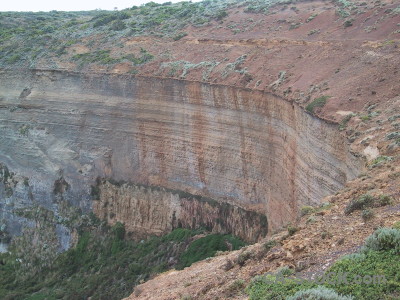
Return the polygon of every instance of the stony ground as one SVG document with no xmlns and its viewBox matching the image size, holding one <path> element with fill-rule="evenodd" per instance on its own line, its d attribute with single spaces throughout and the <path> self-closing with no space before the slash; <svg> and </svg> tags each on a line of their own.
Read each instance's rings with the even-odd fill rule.
<svg viewBox="0 0 400 300">
<path fill-rule="evenodd" d="M 366 159 L 365 172 L 346 185 L 344 189 L 320 201 L 323 207 L 312 213 L 302 217 L 293 225 L 300 230 L 290 237 L 285 228 L 254 245 L 238 251 L 225 253 L 198 263 L 181 271 L 171 271 L 161 274 L 137 287 L 129 299 L 247 299 L 242 288 L 237 289 L 237 281 L 241 279 L 248 283 L 255 276 L 286 266 L 293 268 L 300 275 L 306 276 L 325 269 L 341 256 L 356 251 L 362 244 L 366 237 L 379 227 L 392 225 L 400 219 L 400 165 L 399 161 L 400 113 L 399 83 L 398 79 L 399 37 L 394 31 L 399 25 L 398 14 L 389 20 L 388 6 L 397 4 L 388 1 L 382 10 L 376 7 L 363 14 L 354 16 L 353 25 L 346 28 L 327 2 L 312 1 L 299 5 L 299 12 L 288 9 L 267 17 L 253 16 L 255 25 L 249 32 L 237 34 L 227 41 L 226 32 L 219 28 L 212 33 L 196 29 L 183 39 L 179 47 L 186 54 L 185 59 L 202 60 L 205 54 L 195 51 L 194 45 L 207 45 L 207 56 L 221 61 L 223 56 L 232 59 L 241 55 L 245 48 L 248 55 L 244 65 L 253 77 L 249 82 L 242 83 L 240 76 L 221 81 L 227 83 L 271 90 L 303 105 L 311 98 L 321 95 L 331 95 L 324 108 L 317 108 L 316 112 L 320 117 L 340 123 L 339 128 L 347 137 L 353 151 Z M 349 202 L 365 193 L 373 196 L 388 195 L 394 200 L 387 206 L 372 208 L 374 218 L 364 221 L 359 210 L 345 216 L 344 211 Z M 304 19 L 313 11 L 319 16 L 293 30 L 282 30 L 297 19 Z M 272 239 L 278 241 L 278 245 L 268 252 L 263 245 Z M 251 256 L 242 267 L 237 261 L 247 253 Z M 288 73 L 280 83 L 278 73 L 284 70 Z M 183 59 L 179 51 L 173 51 L 175 59 Z M 165 77 L 155 64 L 152 71 Z M 186 78 L 195 80 L 195 72 L 189 72 Z M 210 82 L 220 82 L 211 72 Z M 230 21 L 238 20 L 242 15 L 238 12 Z M 370 31 L 369 22 L 373 22 L 377 28 Z M 316 35 L 307 33 L 315 29 L 320 30 Z M 275 26 L 276 32 L 264 29 Z M 139 43 L 147 43 L 146 38 Z"/>
</svg>

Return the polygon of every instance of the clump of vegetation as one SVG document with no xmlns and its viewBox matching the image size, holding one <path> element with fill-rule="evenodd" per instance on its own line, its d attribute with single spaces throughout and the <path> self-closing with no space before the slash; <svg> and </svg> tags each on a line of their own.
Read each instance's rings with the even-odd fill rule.
<svg viewBox="0 0 400 300">
<path fill-rule="evenodd" d="M 392 133 L 388 133 L 386 136 L 386 139 L 389 140 L 396 139 L 400 139 L 400 132 L 390 132 Z"/>
<path fill-rule="evenodd" d="M 234 294 L 235 294 L 243 290 L 244 290 L 245 286 L 246 286 L 245 281 L 241 279 L 238 279 L 233 282 L 233 283 L 229 285 L 228 290 L 228 291 L 231 295 Z"/>
<path fill-rule="evenodd" d="M 373 205 L 374 199 L 371 195 L 366 194 L 361 196 L 357 199 L 354 199 L 346 206 L 345 210 L 345 214 L 348 215 L 354 211 L 359 210 L 366 209 L 364 208 L 370 207 Z"/>
<path fill-rule="evenodd" d="M 186 32 L 181 32 L 179 33 L 172 38 L 174 39 L 172 40 L 177 41 L 188 35 Z"/>
<path fill-rule="evenodd" d="M 341 131 L 345 129 L 346 128 L 348 123 L 354 115 L 352 114 L 348 114 L 350 115 L 345 116 L 341 122 L 340 122 L 339 126 L 339 130 L 341 130 Z"/>
<path fill-rule="evenodd" d="M 400 230 L 400 221 L 398 221 L 394 223 L 392 227 L 393 228 L 399 230 Z"/>
<path fill-rule="evenodd" d="M 276 246 L 276 244 L 277 244 L 275 240 L 270 240 L 266 242 L 265 242 L 263 246 L 264 246 L 265 250 L 268 251 L 272 249 L 272 248 Z"/>
<path fill-rule="evenodd" d="M 0 299 L 88 299 L 121 299 L 131 294 L 134 286 L 156 274 L 173 267 L 179 262 L 184 263 L 189 255 L 194 254 L 198 256 L 189 258 L 193 262 L 204 257 L 195 253 L 195 249 L 203 248 L 213 249 L 205 254 L 212 257 L 215 248 L 226 247 L 226 243 L 231 243 L 235 248 L 245 244 L 236 238 L 229 236 L 222 236 L 218 238 L 214 235 L 193 241 L 193 237 L 203 232 L 179 228 L 162 237 L 154 237 L 138 242 L 127 239 L 124 224 L 118 223 L 111 227 L 101 223 L 93 228 L 80 228 L 80 237 L 76 246 L 59 255 L 52 264 L 33 274 L 24 272 L 24 280 L 21 280 L 21 263 L 11 247 L 11 253 L 0 253 Z M 210 241 L 211 245 L 201 245 Z M 196 241 L 200 241 L 193 245 Z"/>
<path fill-rule="evenodd" d="M 310 206 L 303 206 L 301 209 L 301 216 L 305 216 L 314 213 L 312 212 L 316 212 L 315 211 L 314 207 Z"/>
<path fill-rule="evenodd" d="M 237 263 L 241 266 L 244 266 L 247 260 L 249 260 L 252 256 L 252 255 L 249 251 L 245 251 L 241 253 L 240 253 L 237 259 Z"/>
<path fill-rule="evenodd" d="M 363 252 L 372 251 L 387 251 L 392 250 L 395 254 L 400 254 L 400 231 L 396 229 L 392 228 L 381 228 L 377 230 L 371 235 L 367 238 L 364 246 L 362 250 Z"/>
<path fill-rule="evenodd" d="M 400 231 L 396 229 L 383 228 L 378 230 L 367 239 L 364 247 L 361 252 L 345 256 L 336 262 L 323 274 L 317 277 L 313 282 L 305 279 L 300 280 L 295 278 L 278 276 L 275 274 L 268 274 L 255 277 L 246 289 L 250 300 L 273 299 L 277 299 L 281 300 L 288 299 L 366 299 L 397 299 L 400 288 L 400 274 L 398 271 L 400 267 L 399 253 L 400 249 Z M 347 274 L 344 279 L 343 274 Z"/>
<path fill-rule="evenodd" d="M 357 210 L 361 210 L 373 207 L 378 207 L 387 205 L 391 203 L 391 197 L 387 195 L 381 195 L 380 197 L 376 198 L 368 194 L 364 194 L 360 196 L 360 197 L 349 202 L 345 209 L 345 214 L 348 215 Z"/>
<path fill-rule="evenodd" d="M 316 13 L 313 14 L 306 20 L 306 24 L 307 23 L 311 21 L 316 17 L 319 15 Z"/>
<path fill-rule="evenodd" d="M 374 212 L 372 210 L 368 209 L 364 209 L 361 214 L 362 218 L 364 221 L 368 221 L 372 219 L 374 216 Z"/>
<path fill-rule="evenodd" d="M 318 286 L 318 287 L 306 290 L 299 291 L 297 292 L 292 296 L 286 298 L 286 300 L 317 300 L 315 299 L 322 300 L 351 300 L 354 298 L 350 296 L 343 296 L 338 294 L 333 290 L 322 286 Z"/>
<path fill-rule="evenodd" d="M 319 97 L 314 100 L 306 106 L 306 110 L 311 113 L 314 113 L 314 109 L 318 107 L 322 107 L 325 106 L 326 102 L 330 97 L 331 96 L 323 96 Z"/>
<path fill-rule="evenodd" d="M 285 266 L 280 268 L 276 271 L 276 275 L 279 276 L 288 277 L 294 274 L 294 270 L 288 267 L 289 266 Z"/>
<path fill-rule="evenodd" d="M 353 21 L 351 20 L 346 20 L 343 24 L 345 28 L 353 26 Z"/>
<path fill-rule="evenodd" d="M 213 257 L 217 251 L 226 251 L 231 249 L 235 250 L 239 249 L 245 245 L 245 243 L 239 239 L 230 235 L 215 234 L 211 234 L 193 241 L 189 246 L 182 254 L 179 259 L 179 262 L 175 269 L 182 269 L 191 265 L 195 262 L 202 260 L 209 257 Z"/>
<path fill-rule="evenodd" d="M 94 63 L 98 62 L 104 64 L 112 64 L 116 63 L 120 61 L 119 59 L 110 57 L 110 50 L 97 50 L 93 52 L 92 52 L 77 54 L 72 57 L 73 60 L 76 61 L 83 63 Z"/>
<path fill-rule="evenodd" d="M 369 163 L 369 167 L 373 168 L 382 164 L 385 162 L 392 161 L 393 159 L 393 158 L 389 156 L 385 156 L 381 155 L 383 156 L 379 156 L 373 160 Z"/>
<path fill-rule="evenodd" d="M 287 228 L 287 229 L 289 236 L 291 236 L 295 234 L 298 230 L 298 228 L 291 225 L 290 224 Z"/>
</svg>

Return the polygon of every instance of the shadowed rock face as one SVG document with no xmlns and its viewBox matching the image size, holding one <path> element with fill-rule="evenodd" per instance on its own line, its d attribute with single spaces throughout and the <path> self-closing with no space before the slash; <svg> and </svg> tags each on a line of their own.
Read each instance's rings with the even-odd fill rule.
<svg viewBox="0 0 400 300">
<path fill-rule="evenodd" d="M 350 153 L 345 140 L 339 133 L 336 125 L 329 124 L 306 113 L 296 105 L 271 94 L 239 88 L 168 79 L 107 75 L 94 75 L 49 71 L 25 71 L 3 71 L 0 76 L 0 162 L 18 174 L 29 178 L 31 199 L 16 199 L 12 201 L 31 201 L 52 209 L 59 200 L 66 200 L 86 211 L 93 209 L 89 190 L 98 177 L 183 191 L 229 203 L 236 207 L 259 212 L 267 216 L 269 229 L 274 229 L 294 219 L 300 205 L 316 203 L 323 197 L 341 188 L 347 180 L 354 178 L 361 171 L 362 162 Z M 174 207 L 166 220 L 154 227 L 160 214 L 142 224 L 133 217 L 137 212 L 136 202 L 124 197 L 116 197 L 115 186 L 110 194 L 121 209 L 113 211 L 96 203 L 95 211 L 101 217 L 113 214 L 112 222 L 119 221 L 130 223 L 130 229 L 153 233 L 165 232 L 173 227 Z M 154 198 L 146 194 L 145 200 L 162 212 L 170 200 L 154 199 L 162 196 L 154 192 Z M 182 212 L 185 222 L 203 210 L 196 205 Z M 104 198 L 107 184 L 100 187 Z M 179 206 L 185 207 L 178 198 Z M 259 237 L 253 233 L 251 239 Z"/>
</svg>

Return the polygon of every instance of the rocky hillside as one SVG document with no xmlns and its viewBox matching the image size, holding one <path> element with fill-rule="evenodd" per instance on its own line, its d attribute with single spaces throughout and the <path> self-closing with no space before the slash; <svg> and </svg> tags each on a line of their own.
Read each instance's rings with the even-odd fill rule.
<svg viewBox="0 0 400 300">
<path fill-rule="evenodd" d="M 50 267 L 59 254 L 79 244 L 86 216 L 92 213 L 110 225 L 124 223 L 129 237 L 139 242 L 151 235 L 164 235 L 180 227 L 238 236 L 248 242 L 265 242 L 273 238 L 278 244 L 272 252 L 257 250 L 262 244 L 251 246 L 244 262 L 226 269 L 220 266 L 247 252 L 222 255 L 179 272 L 166 273 L 140 286 L 132 297 L 153 299 L 154 286 L 159 286 L 159 299 L 177 299 L 191 293 L 196 299 L 247 297 L 240 288 L 231 290 L 230 285 L 239 278 L 243 287 L 255 276 L 284 265 L 299 272 L 324 268 L 342 254 L 353 252 L 376 227 L 393 225 L 399 215 L 400 88 L 398 77 L 400 62 L 400 3 L 391 0 L 277 1 L 233 0 L 157 4 L 153 2 L 121 11 L 25 13 L 0 12 L 0 242 L 13 248 L 24 265 L 28 255 L 37 262 L 49 257 L 44 267 Z M 358 199 L 362 210 L 348 213 L 347 204 Z M 31 244 L 36 248 L 32 256 L 24 249 Z M 189 285 L 182 287 L 183 278 L 193 278 Z M 289 224 L 290 237 L 281 237 Z"/>
</svg>

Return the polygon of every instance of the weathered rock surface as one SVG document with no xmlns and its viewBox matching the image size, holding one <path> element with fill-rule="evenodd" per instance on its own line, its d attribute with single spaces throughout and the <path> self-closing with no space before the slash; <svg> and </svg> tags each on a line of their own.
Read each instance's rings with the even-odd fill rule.
<svg viewBox="0 0 400 300">
<path fill-rule="evenodd" d="M 269 229 L 274 229 L 294 219 L 300 205 L 314 203 L 341 188 L 347 180 L 354 178 L 362 168 L 362 161 L 350 153 L 347 143 L 334 124 L 329 124 L 309 114 L 296 105 L 272 94 L 232 87 L 169 79 L 134 77 L 127 75 L 83 74 L 53 71 L 22 70 L 18 71 L 2 71 L 0 75 L 0 161 L 15 172 L 28 178 L 33 201 L 50 208 L 63 199 L 87 211 L 92 209 L 90 186 L 94 185 L 97 177 L 180 190 L 229 203 L 247 210 L 254 210 L 267 216 Z M 107 194 L 118 210 L 96 209 L 99 215 L 114 213 L 113 220 L 129 223 L 131 227 L 147 232 L 162 232 L 174 226 L 171 219 L 176 207 L 186 207 L 172 196 L 149 193 L 137 199 L 126 193 L 129 189 L 122 187 L 120 193 L 114 188 Z M 183 211 L 185 221 L 197 217 L 202 208 L 193 206 Z M 140 212 L 145 201 L 149 203 L 145 213 L 148 220 L 143 221 Z"/>
</svg>

